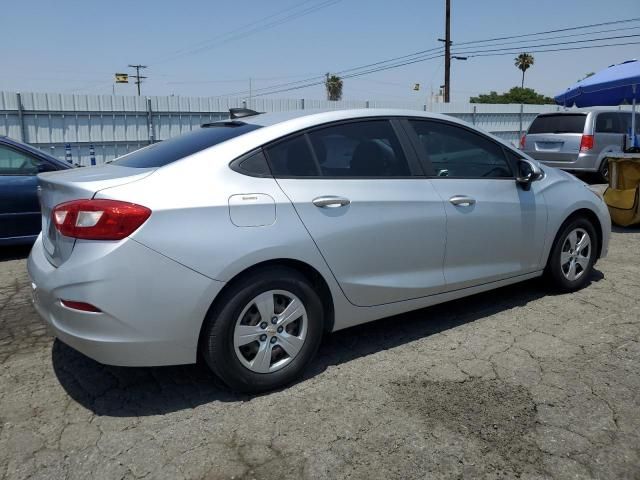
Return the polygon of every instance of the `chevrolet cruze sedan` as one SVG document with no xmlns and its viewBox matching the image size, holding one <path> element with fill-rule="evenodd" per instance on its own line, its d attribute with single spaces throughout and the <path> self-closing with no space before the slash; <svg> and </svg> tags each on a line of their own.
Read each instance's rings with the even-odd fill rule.
<svg viewBox="0 0 640 480">
<path fill-rule="evenodd" d="M 103 166 L 39 175 L 43 227 L 28 260 L 35 307 L 60 340 L 101 363 L 129 366 L 143 366 L 194 363 L 199 357 L 234 390 L 255 392 L 281 387 L 298 377 L 314 357 L 324 333 L 545 275 L 559 290 L 570 291 L 586 286 L 594 263 L 606 254 L 611 223 L 605 203 L 583 183 L 565 172 L 545 167 L 498 139 L 450 117 L 400 110 L 352 110 L 317 113 L 258 114 L 251 111 L 232 111 L 231 118 L 134 152 Z"/>
</svg>

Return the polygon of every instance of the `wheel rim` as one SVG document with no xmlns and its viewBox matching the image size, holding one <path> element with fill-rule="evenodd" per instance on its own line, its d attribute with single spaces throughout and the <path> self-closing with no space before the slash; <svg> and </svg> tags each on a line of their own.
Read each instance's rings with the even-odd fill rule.
<svg viewBox="0 0 640 480">
<path fill-rule="evenodd" d="M 269 290 L 253 298 L 243 309 L 236 322 L 233 335 L 234 349 L 237 358 L 245 367 L 254 372 L 264 374 L 276 371 L 286 366 L 294 360 L 302 349 L 307 335 L 308 319 L 306 310 L 303 303 L 297 296 L 290 292 L 282 290 Z"/>
<path fill-rule="evenodd" d="M 605 164 L 601 169 L 601 173 L 602 177 L 608 180 L 609 178 L 609 171 L 608 164 Z"/>
<path fill-rule="evenodd" d="M 577 228 L 570 232 L 564 241 L 560 256 L 561 271 L 567 280 L 574 281 L 582 277 L 588 269 L 591 255 L 591 240 L 589 234 L 583 228 Z"/>
</svg>

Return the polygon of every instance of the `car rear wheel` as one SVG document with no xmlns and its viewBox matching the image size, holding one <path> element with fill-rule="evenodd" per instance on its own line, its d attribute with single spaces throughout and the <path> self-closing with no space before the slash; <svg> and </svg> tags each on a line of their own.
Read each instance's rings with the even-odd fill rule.
<svg viewBox="0 0 640 480">
<path fill-rule="evenodd" d="M 207 316 L 201 340 L 201 353 L 212 371 L 234 390 L 244 392 L 259 392 L 275 389 L 290 383 L 301 375 L 316 353 L 323 333 L 323 310 L 321 300 L 305 277 L 295 270 L 282 267 L 270 267 L 240 279 L 233 284 Z"/>
<path fill-rule="evenodd" d="M 594 227 L 590 221 L 585 218 L 576 218 L 564 224 L 552 248 L 547 267 L 547 273 L 556 288 L 562 291 L 575 291 L 585 286 L 589 280 L 597 254 L 597 238 Z"/>
</svg>

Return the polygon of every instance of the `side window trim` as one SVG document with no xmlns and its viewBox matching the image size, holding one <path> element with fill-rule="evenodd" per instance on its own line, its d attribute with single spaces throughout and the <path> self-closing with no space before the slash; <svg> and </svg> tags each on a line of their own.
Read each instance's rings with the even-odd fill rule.
<svg viewBox="0 0 640 480">
<path fill-rule="evenodd" d="M 427 176 L 422 164 L 419 160 L 418 153 L 413 145 L 411 137 L 408 133 L 403 123 L 405 119 L 401 117 L 392 117 L 388 119 L 399 141 L 400 146 L 407 161 L 410 171 L 412 177 L 423 178 Z M 392 177 L 395 178 L 404 178 L 402 177 Z"/>
<path fill-rule="evenodd" d="M 445 120 L 421 117 L 406 117 L 408 133 L 413 139 L 412 141 L 417 149 L 419 158 L 423 166 L 424 170 L 430 173 L 426 178 L 435 179 L 447 179 L 451 180 L 458 179 L 511 180 L 512 182 L 515 178 L 515 171 L 504 150 L 505 147 L 491 138 L 479 132 L 460 124 L 449 122 Z M 511 176 L 507 177 L 479 177 L 475 176 L 463 177 L 459 176 L 453 177 L 441 176 L 435 175 L 435 169 L 422 148 L 417 133 L 411 124 L 411 121 L 417 121 L 440 124 L 450 127 L 463 129 L 473 134 L 490 142 L 499 148 L 502 153 L 503 158 L 510 171 Z"/>
</svg>

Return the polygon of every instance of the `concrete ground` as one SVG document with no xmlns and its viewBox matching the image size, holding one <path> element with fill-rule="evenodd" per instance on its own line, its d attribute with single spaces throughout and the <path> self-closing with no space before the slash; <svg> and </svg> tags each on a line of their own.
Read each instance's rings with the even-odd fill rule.
<svg viewBox="0 0 640 480">
<path fill-rule="evenodd" d="M 533 281 L 328 335 L 306 379 L 284 390 L 254 398 L 229 394 L 202 367 L 120 368 L 102 366 L 49 337 L 30 304 L 24 251 L 8 251 L 0 265 L 0 478 L 132 479 L 137 478 L 279 479 L 542 478 L 640 479 L 640 228 L 615 231 L 608 258 L 598 263 L 590 285 L 579 293 L 550 295 L 542 281 Z"/>
</svg>

